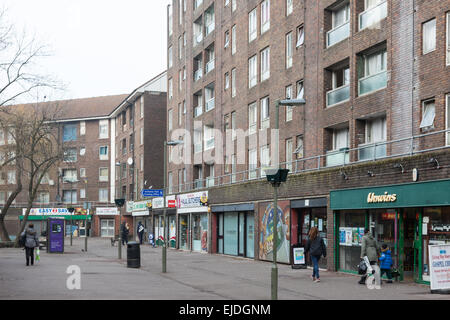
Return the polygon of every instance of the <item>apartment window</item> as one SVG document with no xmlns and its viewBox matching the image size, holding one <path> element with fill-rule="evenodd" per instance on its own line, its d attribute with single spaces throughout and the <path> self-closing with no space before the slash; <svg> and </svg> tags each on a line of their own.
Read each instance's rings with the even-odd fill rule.
<svg viewBox="0 0 450 320">
<path fill-rule="evenodd" d="M 264 97 L 266 98 L 261 99 L 260 103 L 261 113 L 261 129 L 265 129 L 269 127 L 270 127 L 270 121 L 269 102 L 269 97 Z"/>
<path fill-rule="evenodd" d="M 296 139 L 296 150 L 294 151 L 295 155 L 296 153 L 297 159 L 303 158 L 304 156 L 303 135 L 298 135 Z"/>
<path fill-rule="evenodd" d="M 224 0 L 224 5 L 225 7 L 229 5 L 230 1 L 231 0 Z"/>
<path fill-rule="evenodd" d="M 108 139 L 109 135 L 108 134 L 109 121 L 107 120 L 100 120 L 99 123 L 99 138 L 102 139 Z M 130 113 L 131 115 L 131 112 Z"/>
<path fill-rule="evenodd" d="M 108 146 L 101 146 L 99 149 L 99 159 L 102 160 L 108 160 Z"/>
<path fill-rule="evenodd" d="M 99 202 L 108 202 L 108 189 L 99 189 Z"/>
<path fill-rule="evenodd" d="M 144 169 L 144 156 L 142 153 L 140 156 L 140 170 L 143 171 Z"/>
<path fill-rule="evenodd" d="M 359 25 L 360 31 L 370 26 L 374 25 L 378 23 L 382 20 L 387 17 L 387 0 L 365 0 L 365 11 L 359 15 Z"/>
<path fill-rule="evenodd" d="M 194 81 L 197 81 L 201 79 L 203 74 L 202 63 L 203 63 L 202 54 L 201 54 L 194 58 Z"/>
<path fill-rule="evenodd" d="M 228 71 L 226 74 L 225 72 L 224 79 L 224 90 L 225 90 L 229 89 L 230 83 L 230 79 Z"/>
<path fill-rule="evenodd" d="M 86 131 L 86 125 L 85 121 L 81 121 L 80 124 L 80 136 L 83 135 L 85 135 Z"/>
<path fill-rule="evenodd" d="M 298 28 L 297 26 L 297 35 L 296 48 L 298 48 L 304 44 L 304 28 L 303 26 L 299 26 Z"/>
<path fill-rule="evenodd" d="M 214 6 L 212 6 L 206 10 L 205 13 L 205 25 L 206 35 L 210 34 L 215 28 L 215 25 Z"/>
<path fill-rule="evenodd" d="M 434 128 L 435 110 L 435 101 L 434 99 L 432 100 L 428 100 L 423 102 L 422 105 L 422 120 L 420 126 L 420 127 L 423 131 L 427 131 Z"/>
<path fill-rule="evenodd" d="M 293 0 L 286 0 L 286 16 L 289 16 L 293 11 Z"/>
<path fill-rule="evenodd" d="M 261 147 L 260 152 L 261 171 L 261 177 L 265 177 L 266 175 L 263 169 L 263 168 L 271 166 L 270 165 L 270 149 L 268 145 Z"/>
<path fill-rule="evenodd" d="M 77 203 L 77 190 L 63 190 L 63 203 L 66 204 L 73 204 Z"/>
<path fill-rule="evenodd" d="M 215 146 L 214 132 L 214 128 L 209 126 L 204 126 L 204 150 L 209 150 L 214 148 Z"/>
<path fill-rule="evenodd" d="M 293 60 L 293 56 L 292 39 L 292 32 L 291 32 L 286 35 L 286 69 L 288 69 L 292 67 Z"/>
<path fill-rule="evenodd" d="M 85 199 L 86 197 L 86 189 L 82 188 L 84 189 L 80 189 L 80 199 Z"/>
<path fill-rule="evenodd" d="M 446 57 L 447 65 L 450 65 L 450 12 L 448 12 L 446 16 Z"/>
<path fill-rule="evenodd" d="M 327 106 L 334 105 L 349 100 L 350 96 L 350 71 L 349 67 L 345 67 L 332 71 L 332 89 L 327 94 Z"/>
<path fill-rule="evenodd" d="M 172 172 L 169 172 L 168 175 L 168 192 L 169 194 L 173 193 L 173 176 Z"/>
<path fill-rule="evenodd" d="M 198 45 L 203 39 L 203 24 L 201 18 L 201 17 L 195 21 L 193 25 L 194 41 L 194 47 Z"/>
<path fill-rule="evenodd" d="M 122 155 L 125 155 L 127 152 L 127 141 L 125 137 L 122 141 Z"/>
<path fill-rule="evenodd" d="M 257 83 L 257 56 L 255 55 L 249 59 L 249 88 L 250 88 L 254 87 Z"/>
<path fill-rule="evenodd" d="M 369 93 L 387 87 L 387 53 L 385 49 L 384 50 L 376 52 L 372 54 L 363 56 L 361 59 L 363 65 L 362 68 L 364 70 L 358 70 L 361 75 L 362 72 L 362 76 L 359 81 L 359 93 L 360 95 Z"/>
<path fill-rule="evenodd" d="M 301 80 L 297 82 L 297 91 L 296 98 L 299 99 L 304 99 L 304 85 L 303 80 Z"/>
<path fill-rule="evenodd" d="M 186 114 L 187 110 L 186 102 L 187 101 L 183 100 L 183 114 Z"/>
<path fill-rule="evenodd" d="M 80 147 L 80 156 L 84 156 L 86 152 L 86 148 L 84 147 Z"/>
<path fill-rule="evenodd" d="M 39 193 L 39 203 L 44 204 L 49 204 L 50 202 L 50 194 L 47 192 L 43 192 Z"/>
<path fill-rule="evenodd" d="M 206 87 L 205 88 L 205 111 L 207 112 L 215 108 L 215 89 L 214 84 L 211 84 Z"/>
<path fill-rule="evenodd" d="M 178 57 L 180 61 L 182 59 L 183 49 L 183 36 L 180 36 L 178 39 Z"/>
<path fill-rule="evenodd" d="M 333 130 L 333 135 L 332 146 L 333 150 L 339 150 L 343 148 L 348 148 L 349 142 L 349 130 L 348 128 L 345 128 L 341 129 L 337 129 Z"/>
<path fill-rule="evenodd" d="M 249 15 L 249 42 L 252 42 L 257 36 L 257 13 L 256 8 L 250 12 Z"/>
<path fill-rule="evenodd" d="M 68 148 L 64 150 L 64 153 L 63 158 L 65 162 L 76 162 L 77 160 L 77 149 L 75 148 Z"/>
<path fill-rule="evenodd" d="M 236 112 L 232 112 L 231 115 L 231 121 L 232 137 L 233 142 L 236 138 L 236 130 L 235 132 L 236 126 Z"/>
<path fill-rule="evenodd" d="M 108 168 L 99 168 L 99 181 L 102 182 L 108 181 L 109 173 L 109 172 Z"/>
<path fill-rule="evenodd" d="M 168 112 L 168 131 L 171 131 L 173 128 L 172 122 L 173 118 L 172 120 L 173 116 L 173 111 L 171 108 Z"/>
<path fill-rule="evenodd" d="M 236 70 L 234 67 L 231 72 L 231 96 L 234 97 L 236 96 Z"/>
<path fill-rule="evenodd" d="M 232 42 L 231 47 L 232 45 L 232 54 L 233 56 L 236 52 L 237 48 L 237 42 L 236 29 L 236 25 L 233 25 L 232 30 L 232 39 L 231 37 Z"/>
<path fill-rule="evenodd" d="M 64 125 L 63 130 L 63 142 L 74 141 L 78 140 L 77 139 L 77 135 L 76 130 L 77 132 L 77 127 L 75 124 L 72 124 L 68 125 Z M 9 140 L 10 140 L 8 136 L 8 143 L 10 143 Z M 8 132 L 9 134 L 9 131 Z"/>
<path fill-rule="evenodd" d="M 423 45 L 423 54 L 426 54 L 435 50 L 436 48 L 436 19 L 433 19 L 429 21 L 424 23 L 423 23 L 422 27 Z"/>
<path fill-rule="evenodd" d="M 173 64 L 173 50 L 171 45 L 168 49 L 168 68 L 172 68 Z"/>
<path fill-rule="evenodd" d="M 168 13 L 168 33 L 169 37 L 172 35 L 173 31 L 173 20 L 172 13 L 173 9 L 172 11 L 172 6 L 169 6 Z"/>
<path fill-rule="evenodd" d="M 341 7 L 333 11 L 332 12 L 332 29 L 327 34 L 327 46 L 329 47 L 349 37 L 350 33 L 350 4 L 346 3 Z"/>
<path fill-rule="evenodd" d="M 171 77 L 168 81 L 168 95 L 169 99 L 172 99 L 173 97 L 173 81 Z"/>
<path fill-rule="evenodd" d="M 11 170 L 7 172 L 7 183 L 10 184 L 16 184 L 16 172 L 15 170 Z"/>
<path fill-rule="evenodd" d="M 194 109 L 194 117 L 196 117 L 200 116 L 203 112 L 203 96 L 200 90 L 198 93 L 194 94 L 194 104 L 196 101 L 196 105 Z"/>
<path fill-rule="evenodd" d="M 270 76 L 270 49 L 269 47 L 261 51 L 261 81 L 267 80 Z"/>
<path fill-rule="evenodd" d="M 249 150 L 249 154 L 248 155 L 249 159 L 248 163 L 249 177 L 247 178 L 252 179 L 256 179 L 257 175 L 257 150 L 255 149 L 251 149 L 253 150 Z"/>
<path fill-rule="evenodd" d="M 86 177 L 86 169 L 84 168 L 80 168 L 80 177 L 84 177 L 82 178 Z"/>
<path fill-rule="evenodd" d="M 63 182 L 73 182 L 77 181 L 77 170 L 75 169 L 63 169 Z"/>
<path fill-rule="evenodd" d="M 215 183 L 215 179 L 214 178 L 215 174 L 214 165 L 207 165 L 206 170 L 209 171 L 209 175 L 206 179 L 206 187 L 213 187 Z"/>
<path fill-rule="evenodd" d="M 140 130 L 140 145 L 143 145 L 144 143 L 144 127 L 141 127 Z"/>
<path fill-rule="evenodd" d="M 183 177 L 183 173 L 184 169 L 182 169 L 178 171 L 178 177 L 179 191 L 183 191 L 182 190 L 184 184 Z"/>
<path fill-rule="evenodd" d="M 201 129 L 199 130 L 194 130 L 194 153 L 197 153 L 202 152 L 203 148 L 202 134 Z"/>
<path fill-rule="evenodd" d="M 183 70 L 179 70 L 179 89 L 180 93 L 182 91 L 183 83 Z"/>
<path fill-rule="evenodd" d="M 227 30 L 224 35 L 224 47 L 225 49 L 228 48 L 230 41 L 230 35 L 229 30 Z"/>
<path fill-rule="evenodd" d="M 215 53 L 214 46 L 209 47 L 211 48 L 206 49 L 206 58 L 207 58 L 205 70 L 205 74 L 209 73 L 211 71 L 215 68 Z"/>
<path fill-rule="evenodd" d="M 292 138 L 285 140 L 285 155 L 286 169 L 288 169 L 292 172 L 293 151 L 293 142 Z"/>
<path fill-rule="evenodd" d="M 253 103 L 249 105 L 249 114 L 248 118 L 249 122 L 248 126 L 249 128 L 249 134 L 251 134 L 256 133 L 257 127 L 257 108 L 256 103 Z"/>
<path fill-rule="evenodd" d="M 446 97 L 446 130 L 450 130 L 450 94 L 447 94 Z M 450 145 L 450 131 L 448 131 L 446 135 L 446 144 L 449 145 Z"/>
<path fill-rule="evenodd" d="M 293 106 L 286 106 L 286 122 L 291 121 L 293 117 Z M 290 86 L 286 87 L 286 99 L 292 99 L 293 94 L 292 89 L 293 91 L 292 85 L 288 85 Z"/>
<path fill-rule="evenodd" d="M 265 33 L 270 27 L 270 0 L 264 0 L 261 4 L 261 34 Z"/>
<path fill-rule="evenodd" d="M 232 12 L 234 12 L 236 10 L 237 6 L 237 0 L 231 0 L 232 2 Z"/>
<path fill-rule="evenodd" d="M 366 143 L 374 143 L 382 141 L 386 141 L 386 119 L 387 118 L 383 117 L 382 118 L 378 118 L 373 120 L 366 121 Z"/>
</svg>

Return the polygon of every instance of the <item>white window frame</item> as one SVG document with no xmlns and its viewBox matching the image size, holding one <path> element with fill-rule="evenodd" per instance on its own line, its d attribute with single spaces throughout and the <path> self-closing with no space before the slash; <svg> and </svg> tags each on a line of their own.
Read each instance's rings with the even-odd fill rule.
<svg viewBox="0 0 450 320">
<path fill-rule="evenodd" d="M 296 33 L 297 31 L 296 48 L 298 49 L 299 47 L 303 46 L 305 38 L 304 26 L 302 25 L 298 27 L 297 26 Z"/>
<path fill-rule="evenodd" d="M 236 68 L 233 68 L 231 71 L 231 95 L 232 97 L 236 97 Z"/>
<path fill-rule="evenodd" d="M 86 168 L 80 168 L 80 177 L 84 177 L 82 178 L 86 177 Z"/>
<path fill-rule="evenodd" d="M 436 50 L 436 33 L 437 23 L 436 18 L 434 18 L 427 21 L 422 24 L 422 49 L 423 55 L 430 53 Z M 426 31 L 429 25 L 433 29 L 430 29 L 431 33 L 432 34 L 428 35 L 432 37 L 429 39 L 427 34 Z M 430 47 L 425 47 L 428 42 L 428 41 L 432 42 L 432 46 Z"/>
<path fill-rule="evenodd" d="M 252 102 L 254 103 L 249 104 L 248 109 L 248 127 L 249 135 L 256 133 L 257 129 L 257 120 L 258 116 L 257 111 L 257 106 L 256 102 Z"/>
<path fill-rule="evenodd" d="M 270 28 L 270 0 L 264 0 L 261 4 L 261 35 L 268 31 Z"/>
<path fill-rule="evenodd" d="M 293 106 L 286 106 L 286 114 L 285 121 L 287 122 L 292 121 L 293 117 Z M 293 87 L 292 85 L 288 85 L 285 90 L 286 92 L 286 99 L 292 99 L 293 93 Z"/>
<path fill-rule="evenodd" d="M 420 127 L 421 130 L 426 131 L 434 129 L 434 123 L 436 115 L 436 102 L 434 98 L 430 99 L 429 99 L 422 102 L 422 118 L 421 122 Z"/>
<path fill-rule="evenodd" d="M 261 51 L 260 58 L 261 56 L 261 82 L 266 80 L 270 78 L 270 47 L 267 47 Z"/>
<path fill-rule="evenodd" d="M 101 182 L 105 182 L 109 181 L 109 168 L 107 167 L 100 167 L 99 170 L 99 181 Z M 104 175 L 102 175 L 102 171 L 103 173 L 106 169 L 106 176 Z"/>
<path fill-rule="evenodd" d="M 249 58 L 249 69 L 248 73 L 249 77 L 249 88 L 251 88 L 257 85 L 258 79 L 257 81 L 258 76 L 257 59 L 257 55 L 255 55 Z"/>
<path fill-rule="evenodd" d="M 269 127 L 270 127 L 270 111 L 269 98 L 268 96 L 263 98 L 260 101 L 260 113 L 261 125 L 261 129 L 265 129 Z"/>
<path fill-rule="evenodd" d="M 169 132 L 173 130 L 173 111 L 174 110 L 170 109 L 168 111 L 168 130 Z"/>
<path fill-rule="evenodd" d="M 290 16 L 288 15 L 292 14 L 293 10 L 293 0 L 286 0 L 286 16 Z"/>
<path fill-rule="evenodd" d="M 256 39 L 257 37 L 257 10 L 255 7 L 248 15 L 249 26 L 248 29 L 249 43 Z"/>
<path fill-rule="evenodd" d="M 293 51 L 292 38 L 293 34 L 292 32 L 288 32 L 290 33 L 286 34 L 286 56 L 286 69 L 288 69 L 292 67 L 293 63 Z"/>
<path fill-rule="evenodd" d="M 99 159 L 102 160 L 109 160 L 109 147 L 107 146 L 100 146 L 99 149 Z M 105 154 L 107 155 L 101 154 L 101 152 L 102 148 L 106 148 L 107 153 Z"/>
<path fill-rule="evenodd" d="M 258 178 L 257 177 L 257 167 L 258 165 L 257 160 L 257 149 L 252 149 L 248 151 L 248 171 L 249 169 L 248 178 L 249 180 Z"/>
<path fill-rule="evenodd" d="M 168 67 L 169 69 L 172 68 L 173 64 L 173 48 L 171 45 L 168 49 Z"/>
<path fill-rule="evenodd" d="M 260 149 L 260 161 L 261 173 L 261 177 L 266 177 L 266 174 L 263 168 L 271 166 L 270 165 L 270 149 L 269 145 L 265 145 L 267 146 L 262 146 Z"/>
<path fill-rule="evenodd" d="M 234 25 L 232 26 L 231 39 L 231 50 L 233 56 L 237 51 L 237 42 L 236 29 L 236 25 Z"/>
<path fill-rule="evenodd" d="M 294 152 L 296 155 L 297 159 L 300 159 L 304 157 L 304 139 L 303 135 L 300 135 L 296 137 L 296 149 Z M 300 143 L 301 141 L 301 145 Z"/>
<path fill-rule="evenodd" d="M 293 151 L 294 153 L 293 144 L 293 139 L 291 138 L 285 140 L 285 155 L 286 169 L 289 169 L 292 173 L 292 169 L 293 165 L 292 166 L 293 159 Z"/>
<path fill-rule="evenodd" d="M 99 188 L 99 202 L 108 202 L 109 193 L 107 188 Z M 103 195 L 104 197 L 101 196 Z M 105 195 L 106 193 L 106 197 Z"/>
<path fill-rule="evenodd" d="M 80 136 L 85 135 L 86 133 L 86 123 L 85 121 L 81 121 L 80 124 Z"/>
<path fill-rule="evenodd" d="M 99 139 L 108 139 L 109 137 L 109 120 L 100 120 L 99 123 Z"/>
<path fill-rule="evenodd" d="M 349 129 L 348 127 L 346 128 L 338 129 L 334 129 L 333 132 L 332 151 L 338 151 L 342 148 L 348 148 L 349 146 Z M 344 134 L 346 134 L 346 135 L 345 142 L 346 140 L 345 146 L 338 146 L 339 138 L 339 137 Z"/>
<path fill-rule="evenodd" d="M 386 141 L 387 131 L 386 121 L 386 117 L 381 117 L 383 118 L 378 118 L 370 120 L 371 121 L 366 121 L 365 130 L 365 138 L 366 144 L 370 144 L 379 142 Z M 374 128 L 381 125 L 381 138 L 377 140 L 374 136 Z"/>
<path fill-rule="evenodd" d="M 450 66 L 450 12 L 447 12 L 446 17 L 446 65 L 449 66 Z"/>
</svg>

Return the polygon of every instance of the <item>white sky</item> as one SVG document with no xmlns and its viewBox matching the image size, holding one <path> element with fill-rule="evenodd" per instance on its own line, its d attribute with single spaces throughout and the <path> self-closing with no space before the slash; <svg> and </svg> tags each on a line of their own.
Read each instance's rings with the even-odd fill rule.
<svg viewBox="0 0 450 320">
<path fill-rule="evenodd" d="M 52 56 L 42 61 L 46 71 L 66 83 L 67 91 L 59 98 L 80 98 L 128 93 L 166 69 L 167 49 L 167 6 L 172 0 L 2 0 L 3 5 L 7 10 L 7 17 L 19 30 L 24 28 L 27 32 L 36 34 L 37 38 L 51 48 Z"/>
</svg>

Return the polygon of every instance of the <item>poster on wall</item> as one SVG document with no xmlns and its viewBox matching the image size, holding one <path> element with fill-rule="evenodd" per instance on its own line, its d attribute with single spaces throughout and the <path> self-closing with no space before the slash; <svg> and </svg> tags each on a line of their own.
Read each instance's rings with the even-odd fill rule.
<svg viewBox="0 0 450 320">
<path fill-rule="evenodd" d="M 352 245 L 354 246 L 358 246 L 359 244 L 359 228 L 355 228 L 357 227 L 353 228 L 352 229 Z"/>
<path fill-rule="evenodd" d="M 290 212 L 289 201 L 278 201 L 277 220 L 277 237 L 276 241 L 277 261 L 287 263 L 289 263 L 290 257 Z M 262 260 L 273 260 L 273 230 L 274 226 L 273 224 L 274 210 L 273 203 L 261 203 L 259 206 L 260 227 L 259 246 L 259 258 Z"/>
<path fill-rule="evenodd" d="M 349 227 L 340 227 L 339 231 L 340 245 L 343 246 L 352 246 L 353 244 L 353 228 Z"/>
<path fill-rule="evenodd" d="M 431 290 L 450 290 L 450 245 L 429 245 L 429 260 L 430 276 Z"/>
</svg>

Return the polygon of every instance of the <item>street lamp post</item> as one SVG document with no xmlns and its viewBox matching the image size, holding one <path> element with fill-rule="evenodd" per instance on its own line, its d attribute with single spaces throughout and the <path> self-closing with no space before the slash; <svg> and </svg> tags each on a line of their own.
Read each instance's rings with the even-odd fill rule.
<svg viewBox="0 0 450 320">
<path fill-rule="evenodd" d="M 120 231 L 121 225 L 121 209 L 125 203 L 125 199 L 121 198 L 117 199 L 115 199 L 115 203 L 119 210 L 119 234 L 118 251 L 118 258 L 120 261 L 121 257 L 121 245 L 122 247 L 121 238 L 121 229 Z"/>
<path fill-rule="evenodd" d="M 177 141 L 164 141 L 164 166 L 163 173 L 164 171 L 163 185 L 164 189 L 163 190 L 163 199 L 164 203 L 163 216 L 163 234 L 164 238 L 162 252 L 162 272 L 165 273 L 167 272 L 167 223 L 166 218 L 167 220 L 166 199 L 166 189 L 167 163 L 166 165 L 167 157 L 167 146 L 175 146 L 183 143 L 183 141 L 175 140 Z"/>
<path fill-rule="evenodd" d="M 279 162 L 279 154 L 276 154 L 276 168 L 266 170 L 267 180 L 272 183 L 274 189 L 273 212 L 273 236 L 272 241 L 273 263 L 271 274 L 271 296 L 272 300 L 278 300 L 278 279 L 277 256 L 277 242 L 278 232 L 277 228 L 278 222 L 278 189 L 282 182 L 286 181 L 289 170 L 285 169 L 280 169 Z M 276 112 L 275 130 L 278 132 L 274 142 L 275 146 L 274 150 L 278 153 L 278 147 L 279 113 L 280 106 L 296 106 L 303 105 L 306 103 L 304 99 L 289 99 L 285 100 L 277 100 L 275 104 Z"/>
</svg>

